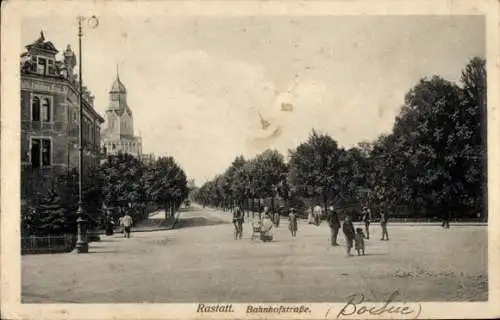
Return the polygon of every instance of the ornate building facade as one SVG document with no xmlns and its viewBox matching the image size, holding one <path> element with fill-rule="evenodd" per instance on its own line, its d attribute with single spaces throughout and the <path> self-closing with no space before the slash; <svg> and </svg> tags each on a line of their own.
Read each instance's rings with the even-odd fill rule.
<svg viewBox="0 0 500 320">
<path fill-rule="evenodd" d="M 117 72 L 116 78 L 109 93 L 109 105 L 106 111 L 107 125 L 102 134 L 103 139 L 102 144 L 107 154 L 127 153 L 139 158 L 142 156 L 142 142 L 140 137 L 134 135 L 133 114 L 127 102 L 127 91 L 120 79 L 118 71 Z"/>
<path fill-rule="evenodd" d="M 76 63 L 76 57 L 69 44 L 62 54 L 62 60 L 58 60 L 56 56 L 59 52 L 50 41 L 46 41 L 42 31 L 40 37 L 34 42 L 26 46 L 26 51 L 21 54 L 20 73 L 21 83 L 20 100 L 21 122 L 21 196 L 23 200 L 28 199 L 36 193 L 48 190 L 56 181 L 59 176 L 65 174 L 74 174 L 78 166 L 79 152 L 78 147 L 79 127 L 80 123 L 79 84 L 74 70 Z M 105 120 L 94 110 L 94 98 L 88 89 L 83 85 L 82 99 L 83 111 L 83 145 L 84 149 L 83 164 L 84 172 L 90 172 L 98 165 L 100 156 L 100 139 L 101 125 Z"/>
</svg>

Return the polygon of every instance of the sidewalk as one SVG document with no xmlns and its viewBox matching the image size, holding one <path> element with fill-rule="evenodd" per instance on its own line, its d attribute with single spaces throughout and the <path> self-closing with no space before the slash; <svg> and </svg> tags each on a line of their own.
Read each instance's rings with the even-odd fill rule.
<svg viewBox="0 0 500 320">
<path fill-rule="evenodd" d="M 164 210 L 158 210 L 158 211 L 151 213 L 147 219 L 138 222 L 136 226 L 131 228 L 131 232 L 146 232 L 157 231 L 170 230 L 175 228 L 178 223 L 180 219 L 181 212 L 179 211 L 175 213 L 175 218 L 166 220 L 165 218 L 165 214 Z"/>
</svg>

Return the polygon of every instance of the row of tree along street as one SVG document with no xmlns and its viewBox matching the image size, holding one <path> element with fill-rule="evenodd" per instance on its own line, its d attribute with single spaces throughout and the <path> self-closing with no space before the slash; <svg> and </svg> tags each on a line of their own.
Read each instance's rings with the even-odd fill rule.
<svg viewBox="0 0 500 320">
<path fill-rule="evenodd" d="M 93 227 L 99 227 L 103 217 L 106 213 L 110 213 L 115 220 L 126 211 L 136 222 L 148 217 L 149 213 L 157 209 L 165 209 L 165 219 L 173 219 L 175 212 L 188 195 L 187 178 L 185 173 L 172 157 L 161 157 L 155 160 L 143 161 L 129 154 L 109 155 L 99 168 L 90 172 L 84 180 L 83 197 L 84 207 L 87 219 Z M 71 234 L 76 232 L 76 213 L 78 202 L 78 189 L 76 173 L 72 172 L 60 177 L 51 190 L 33 199 L 29 205 L 23 207 L 21 221 L 23 235 Z"/>
<path fill-rule="evenodd" d="M 454 83 L 437 76 L 422 79 L 404 96 L 404 103 L 396 119 L 391 133 L 382 135 L 372 142 L 363 142 L 349 149 L 341 148 L 333 138 L 313 130 L 308 140 L 289 152 L 288 160 L 276 150 L 268 150 L 250 160 L 237 156 L 227 170 L 202 186 L 195 193 L 195 200 L 200 203 L 228 210 L 237 204 L 247 210 L 261 211 L 263 199 L 268 206 L 275 207 L 277 199 L 300 210 L 318 202 L 325 207 L 332 205 L 343 208 L 362 203 L 368 204 L 374 209 L 382 207 L 394 216 L 465 218 L 487 218 L 486 189 L 486 71 L 484 58 L 472 58 L 462 71 L 460 83 Z"/>
</svg>

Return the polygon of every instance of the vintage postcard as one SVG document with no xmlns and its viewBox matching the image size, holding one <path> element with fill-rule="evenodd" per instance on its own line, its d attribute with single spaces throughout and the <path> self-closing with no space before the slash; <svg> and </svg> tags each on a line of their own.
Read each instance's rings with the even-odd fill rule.
<svg viewBox="0 0 500 320">
<path fill-rule="evenodd" d="M 499 238 L 499 90 L 500 2 L 496 1 L 53 1 L 2 1 L 1 54 L 1 312 L 4 319 L 415 319 L 496 318 L 500 316 Z"/>
</svg>

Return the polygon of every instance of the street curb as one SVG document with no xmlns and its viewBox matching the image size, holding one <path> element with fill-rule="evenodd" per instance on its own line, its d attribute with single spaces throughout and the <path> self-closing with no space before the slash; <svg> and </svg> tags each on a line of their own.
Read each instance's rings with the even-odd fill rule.
<svg viewBox="0 0 500 320">
<path fill-rule="evenodd" d="M 170 227 L 159 228 L 151 229 L 138 229 L 136 230 L 132 229 L 131 231 L 132 233 L 149 232 L 162 231 L 166 231 L 170 230 L 175 229 L 174 226 L 170 226 Z"/>
<path fill-rule="evenodd" d="M 132 228 L 131 231 L 131 232 L 135 233 L 140 232 L 149 232 L 162 231 L 166 231 L 176 229 L 176 228 L 179 224 L 180 219 L 181 215 L 179 210 L 178 212 L 178 216 L 175 219 L 171 226 L 168 226 L 156 228 L 147 229 L 149 228 L 136 229 Z"/>
</svg>

